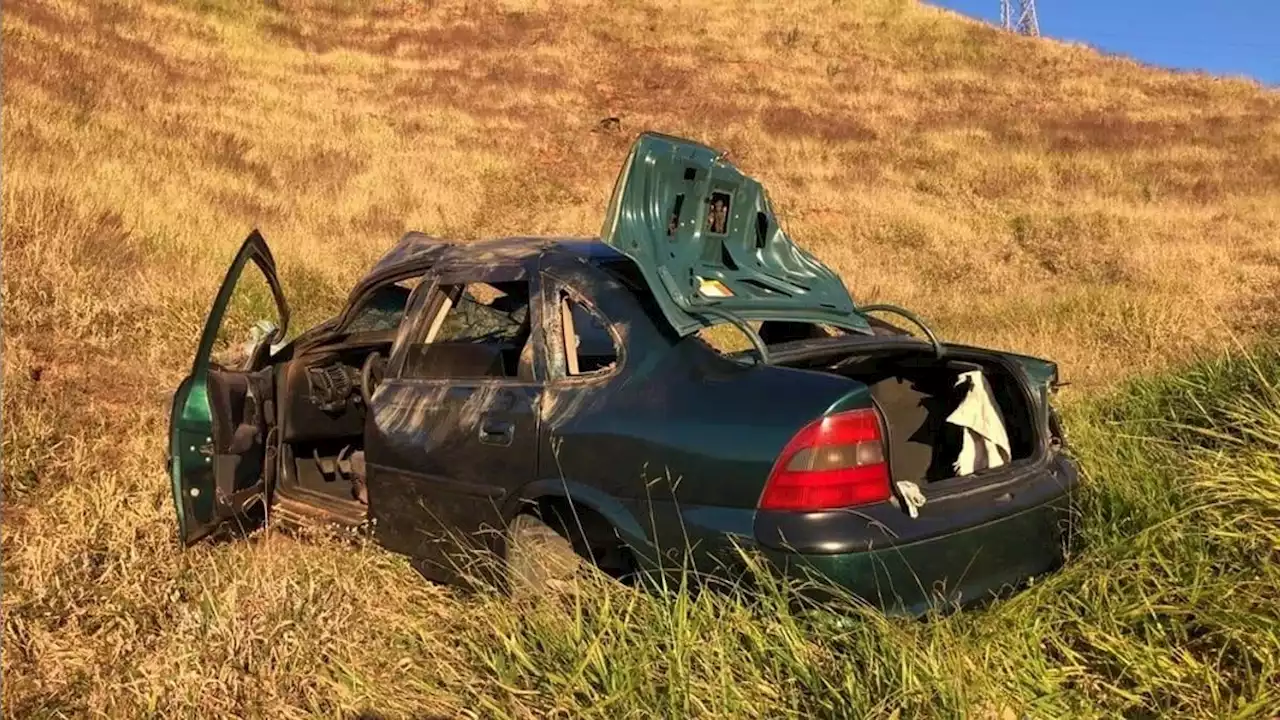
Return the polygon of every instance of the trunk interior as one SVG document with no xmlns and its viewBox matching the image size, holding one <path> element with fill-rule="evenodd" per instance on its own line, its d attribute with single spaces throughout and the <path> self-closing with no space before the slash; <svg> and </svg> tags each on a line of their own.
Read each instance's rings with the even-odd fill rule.
<svg viewBox="0 0 1280 720">
<path fill-rule="evenodd" d="M 867 384 L 888 429 L 887 451 L 894 482 L 911 481 L 923 488 L 951 479 L 1006 467 L 1032 457 L 1038 446 L 1038 421 L 1018 378 L 999 361 L 977 357 L 950 357 L 939 359 L 927 352 L 909 350 L 848 357 L 815 369 L 824 369 Z M 962 405 L 991 409 L 989 426 L 977 434 L 968 425 L 953 423 L 963 415 Z M 973 392 L 979 376 L 990 392 Z M 996 443 L 985 444 L 982 437 L 999 437 Z M 985 454 L 983 449 L 997 449 L 993 454 Z M 969 451 L 966 455 L 966 435 L 969 439 Z"/>
</svg>

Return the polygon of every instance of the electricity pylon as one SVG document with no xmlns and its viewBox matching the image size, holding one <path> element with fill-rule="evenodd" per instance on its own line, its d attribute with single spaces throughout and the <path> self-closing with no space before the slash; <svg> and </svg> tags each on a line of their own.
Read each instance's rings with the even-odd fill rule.
<svg viewBox="0 0 1280 720">
<path fill-rule="evenodd" d="M 1035 0 L 1001 0 L 1001 24 L 1007 30 L 1021 34 L 1033 36 L 1040 36 L 1035 4 Z"/>
</svg>

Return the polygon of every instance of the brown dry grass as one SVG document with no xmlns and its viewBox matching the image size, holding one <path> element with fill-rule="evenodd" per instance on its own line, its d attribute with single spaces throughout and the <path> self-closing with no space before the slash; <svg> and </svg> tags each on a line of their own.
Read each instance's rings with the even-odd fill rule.
<svg viewBox="0 0 1280 720">
<path fill-rule="evenodd" d="M 1094 389 L 1276 326 L 1280 301 L 1280 94 L 1248 82 L 1160 72 L 1083 48 L 1011 37 L 911 1 L 748 3 L 731 12 L 706 0 L 590 2 L 274 3 L 17 0 L 3 4 L 4 658 L 6 714 L 335 714 L 373 705 L 393 713 L 433 707 L 456 711 L 473 679 L 450 633 L 481 611 L 421 582 L 398 561 L 370 549 L 351 553 L 271 536 L 252 544 L 175 552 L 169 491 L 161 466 L 167 397 L 186 368 L 209 299 L 236 244 L 257 225 L 273 245 L 299 324 L 322 317 L 376 255 L 405 228 L 469 238 L 502 234 L 594 234 L 613 178 L 633 133 L 650 127 L 719 145 L 768 186 L 790 232 L 843 274 L 856 299 L 910 305 L 949 337 L 1054 357 L 1070 379 Z M 599 131 L 598 120 L 619 116 L 621 132 Z"/>
</svg>

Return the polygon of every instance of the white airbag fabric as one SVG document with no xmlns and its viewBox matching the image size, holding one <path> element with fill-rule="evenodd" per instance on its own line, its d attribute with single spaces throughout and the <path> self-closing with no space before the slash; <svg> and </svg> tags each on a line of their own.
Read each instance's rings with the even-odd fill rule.
<svg viewBox="0 0 1280 720">
<path fill-rule="evenodd" d="M 926 498 L 920 488 L 916 483 L 909 481 L 902 481 L 895 484 L 904 503 L 905 503 L 908 514 L 913 519 L 918 517 L 919 513 L 918 509 L 926 503 Z"/>
<path fill-rule="evenodd" d="M 961 452 L 953 468 L 961 477 L 979 471 L 999 467 L 1010 462 L 1011 452 L 1006 429 L 988 383 L 981 371 L 970 371 L 960 375 L 956 384 L 971 383 L 969 392 L 953 413 L 946 420 L 964 429 Z"/>
</svg>

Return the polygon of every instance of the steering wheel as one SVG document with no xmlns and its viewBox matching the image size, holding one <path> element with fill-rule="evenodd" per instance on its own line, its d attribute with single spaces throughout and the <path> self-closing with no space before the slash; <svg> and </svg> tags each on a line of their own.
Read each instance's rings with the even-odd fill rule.
<svg viewBox="0 0 1280 720">
<path fill-rule="evenodd" d="M 362 366 L 360 374 L 360 387 L 366 404 L 370 401 L 374 392 L 383 379 L 385 371 L 385 361 L 379 352 L 373 352 L 367 357 Z"/>
</svg>

